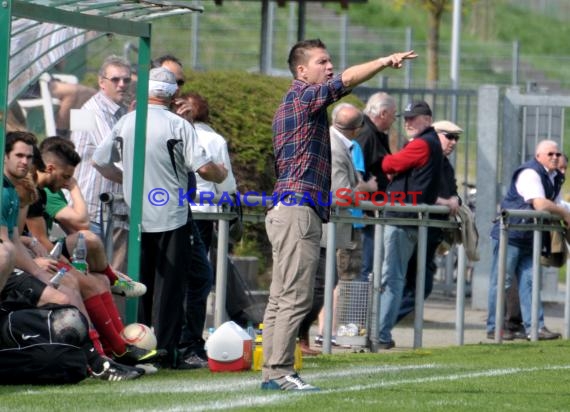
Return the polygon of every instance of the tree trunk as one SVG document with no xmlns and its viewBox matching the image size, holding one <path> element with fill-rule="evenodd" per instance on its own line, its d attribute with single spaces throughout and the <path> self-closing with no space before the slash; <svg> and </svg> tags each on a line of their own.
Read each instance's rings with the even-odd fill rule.
<svg viewBox="0 0 570 412">
<path fill-rule="evenodd" d="M 439 37 L 440 24 L 443 8 L 431 9 L 428 15 L 427 51 L 427 76 L 426 81 L 428 89 L 436 87 L 439 79 L 439 64 L 438 60 L 439 48 Z"/>
</svg>

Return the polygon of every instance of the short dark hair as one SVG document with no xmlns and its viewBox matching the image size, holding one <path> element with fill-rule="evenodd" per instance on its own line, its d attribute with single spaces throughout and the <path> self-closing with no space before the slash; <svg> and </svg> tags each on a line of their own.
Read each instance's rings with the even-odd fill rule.
<svg viewBox="0 0 570 412">
<path fill-rule="evenodd" d="M 33 146 L 33 157 L 32 161 L 33 171 L 45 172 L 46 167 L 41 155 L 40 150 L 37 146 Z"/>
<path fill-rule="evenodd" d="M 202 95 L 193 92 L 189 92 L 180 96 L 191 104 L 192 108 L 190 116 L 193 122 L 203 122 L 209 122 L 209 106 L 207 101 Z"/>
<path fill-rule="evenodd" d="M 34 146 L 37 145 L 37 138 L 33 133 L 25 131 L 11 131 L 6 134 L 5 149 L 5 155 L 9 154 L 13 149 L 14 145 L 18 142 L 22 142 L 28 145 Z"/>
<path fill-rule="evenodd" d="M 154 68 L 161 67 L 164 62 L 168 61 L 172 61 L 183 67 L 182 62 L 178 58 L 171 54 L 166 54 L 154 59 L 151 63 L 151 68 Z"/>
<path fill-rule="evenodd" d="M 111 55 L 106 57 L 101 66 L 98 72 L 98 76 L 102 77 L 106 77 L 107 68 L 111 66 L 125 68 L 129 70 L 129 73 L 132 73 L 132 69 L 130 64 L 128 60 L 123 57 L 115 55 Z"/>
<path fill-rule="evenodd" d="M 75 167 L 81 162 L 81 158 L 75 149 L 75 146 L 72 141 L 63 138 L 59 136 L 54 136 L 44 139 L 40 144 L 39 148 L 43 161 L 46 162 L 46 155 L 52 154 L 67 165 Z"/>
<path fill-rule="evenodd" d="M 289 55 L 288 60 L 288 66 L 295 79 L 297 76 L 297 71 L 296 67 L 300 64 L 305 62 L 307 57 L 306 55 L 306 51 L 317 48 L 326 49 L 325 44 L 319 39 L 311 39 L 297 42 L 292 48 Z"/>
</svg>

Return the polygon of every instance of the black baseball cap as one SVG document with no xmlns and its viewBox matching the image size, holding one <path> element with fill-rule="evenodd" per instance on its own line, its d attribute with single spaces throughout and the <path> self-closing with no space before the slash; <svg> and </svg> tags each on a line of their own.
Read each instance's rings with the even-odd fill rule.
<svg viewBox="0 0 570 412">
<path fill-rule="evenodd" d="M 424 101 L 414 101 L 416 102 L 409 103 L 404 110 L 404 112 L 399 114 L 405 118 L 409 118 L 414 117 L 421 115 L 425 115 L 432 116 L 432 111 L 428 104 Z"/>
</svg>

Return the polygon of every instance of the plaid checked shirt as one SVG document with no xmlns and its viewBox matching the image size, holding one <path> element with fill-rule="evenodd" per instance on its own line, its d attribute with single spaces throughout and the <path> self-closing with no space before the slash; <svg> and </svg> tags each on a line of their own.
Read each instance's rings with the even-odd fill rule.
<svg viewBox="0 0 570 412">
<path fill-rule="evenodd" d="M 273 191 L 280 199 L 284 193 L 291 192 L 302 194 L 308 193 L 313 201 L 314 209 L 324 222 L 328 221 L 329 215 L 329 207 L 321 204 L 327 204 L 331 181 L 331 153 L 327 107 L 352 91 L 343 85 L 340 74 L 323 84 L 309 84 L 295 79 L 276 112 L 273 121 L 273 143 L 277 181 Z"/>
</svg>

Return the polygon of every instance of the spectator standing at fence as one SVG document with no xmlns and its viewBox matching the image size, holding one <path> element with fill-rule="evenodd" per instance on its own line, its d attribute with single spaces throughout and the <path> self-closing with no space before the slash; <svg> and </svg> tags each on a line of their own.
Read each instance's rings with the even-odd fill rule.
<svg viewBox="0 0 570 412">
<path fill-rule="evenodd" d="M 92 166 L 91 159 L 95 150 L 110 133 L 114 125 L 127 111 L 124 103 L 131 80 L 131 71 L 129 62 L 120 56 L 111 55 L 105 59 L 98 73 L 98 79 L 99 91 L 83 105 L 82 109 L 94 120 L 95 126 L 94 130 L 72 131 L 71 138 L 82 160 L 76 169 L 74 175 L 87 203 L 90 222 L 90 230 L 101 237 L 102 230 L 100 193 L 107 193 L 118 194 L 122 193 L 122 185 L 103 176 Z M 114 248 L 111 262 L 113 267 L 122 272 L 126 272 L 126 260 L 128 236 L 128 209 L 123 199 L 114 199 L 113 204 L 113 221 L 114 225 L 113 242 Z"/>
<path fill-rule="evenodd" d="M 328 221 L 329 209 L 318 200 L 327 197 L 330 190 L 331 170 L 330 142 L 326 109 L 331 104 L 350 92 L 352 88 L 366 81 L 387 67 L 400 68 L 405 60 L 415 58 L 416 54 L 412 51 L 397 53 L 349 68 L 335 77 L 331 60 L 325 45 L 319 39 L 299 41 L 290 51 L 288 63 L 294 79 L 275 114 L 273 122 L 273 142 L 277 180 L 274 190 L 279 200 L 268 212 L 266 218 L 266 230 L 273 249 L 273 270 L 268 303 L 265 314 L 263 335 L 264 363 L 262 371 L 262 389 L 291 390 L 316 390 L 314 386 L 304 382 L 294 370 L 294 351 L 300 323 L 312 306 L 312 292 L 318 260 L 321 234 L 321 223 Z M 296 201 L 298 196 L 310 196 L 312 204 L 289 206 L 284 205 Z"/>
<path fill-rule="evenodd" d="M 433 123 L 432 126 L 436 132 L 442 147 L 444 157 L 442 164 L 442 171 L 440 184 L 438 188 L 438 197 L 436 201 L 437 205 L 449 206 L 451 216 L 455 216 L 461 203 L 457 188 L 454 168 L 448 158 L 454 151 L 463 130 L 459 126 L 452 122 L 444 120 Z M 428 233 L 426 253 L 426 259 L 424 300 L 430 295 L 433 288 L 433 279 L 436 271 L 435 256 L 437 248 L 443 239 L 443 233 L 440 228 L 428 227 Z M 413 311 L 415 306 L 416 281 L 417 269 L 417 245 L 408 265 L 406 279 L 401 305 L 397 320 L 398 322 L 409 313 Z M 435 215 L 431 218 L 446 218 L 446 215 Z"/>
<path fill-rule="evenodd" d="M 505 320 L 503 336 L 503 340 L 520 339 L 527 339 L 527 334 L 525 330 L 520 307 L 518 282 L 515 276 L 512 280 L 511 287 L 505 291 L 506 308 L 505 315 Z M 568 162 L 568 157 L 563 153 L 558 162 L 558 169 L 562 174 L 565 180 L 565 178 Z M 563 207 L 570 211 L 570 203 L 562 199 L 560 203 Z M 494 335 L 492 337 L 494 340 Z"/>
<path fill-rule="evenodd" d="M 404 193 L 406 204 L 421 203 L 432 205 L 436 203 L 441 176 L 443 157 L 442 147 L 435 130 L 431 127 L 432 119 L 432 110 L 425 101 L 409 103 L 403 113 L 405 132 L 410 140 L 399 153 L 386 155 L 381 163 L 383 172 L 393 177 L 387 188 L 388 194 Z M 384 230 L 384 260 L 382 268 L 382 287 L 380 311 L 379 349 L 392 349 L 395 345 L 391 332 L 397 320 L 403 292 L 408 264 L 417 244 L 417 226 L 397 226 L 387 224 Z M 385 213 L 385 217 L 417 217 L 417 213 L 389 211 Z"/>
<path fill-rule="evenodd" d="M 387 93 L 379 92 L 370 96 L 364 110 L 365 117 L 364 124 L 356 140 L 362 149 L 364 156 L 364 179 L 366 180 L 373 176 L 377 182 L 377 190 L 385 192 L 389 181 L 381 166 L 384 156 L 391 153 L 389 141 L 389 130 L 396 119 L 397 108 L 395 99 Z M 374 246 L 374 225 L 365 225 L 362 229 L 362 263 L 359 281 L 368 281 L 373 268 Z M 374 216 L 374 211 L 366 211 L 365 215 Z"/>
<path fill-rule="evenodd" d="M 169 360 L 164 366 L 177 369 L 186 368 L 185 359 L 180 358 L 178 350 L 184 313 L 183 309 L 184 281 L 191 279 L 192 263 L 192 222 L 189 207 L 179 206 L 177 202 L 162 204 L 153 203 L 151 198 L 144 198 L 143 202 L 141 248 L 141 280 L 148 286 L 148 292 L 141 299 L 139 307 L 139 322 L 154 325 L 159 348 L 168 350 Z M 227 177 L 227 171 L 221 166 L 215 164 L 198 149 L 196 134 L 192 125 L 181 117 L 171 112 L 169 108 L 177 87 L 175 75 L 167 69 L 161 67 L 150 70 L 144 187 L 143 193 L 150 193 L 160 187 L 172 196 L 181 188 L 188 188 L 188 172 L 194 170 L 207 179 L 220 183 Z M 113 173 L 119 173 L 114 163 L 121 161 L 123 166 L 124 197 L 130 205 L 132 190 L 136 110 L 122 118 L 114 127 L 112 133 L 95 153 L 94 160 L 100 169 L 111 169 Z M 123 145 L 116 145 L 121 140 Z"/>
<path fill-rule="evenodd" d="M 347 248 L 342 248 L 337 250 L 337 267 L 339 280 L 348 281 L 355 280 L 360 282 L 360 278 L 362 255 L 362 229 L 366 226 L 359 222 L 354 222 L 352 226 L 351 240 Z M 358 174 L 360 180 L 364 180 L 365 171 L 364 160 L 364 156 L 361 147 L 357 141 L 353 139 L 352 144 L 351 152 L 353 164 Z M 350 209 L 352 217 L 362 218 L 364 214 L 362 209 L 355 208 Z M 322 337 L 315 336 L 315 344 L 322 345 Z"/>
<path fill-rule="evenodd" d="M 561 153 L 556 142 L 551 140 L 542 140 L 537 144 L 534 158 L 524 163 L 514 171 L 508 191 L 501 204 L 501 209 L 508 209 L 545 211 L 559 216 L 570 227 L 570 212 L 561 205 L 560 190 L 565 176 L 558 170 Z M 508 291 L 515 276 L 518 283 L 518 292 L 522 317 L 526 335 L 530 340 L 531 328 L 532 294 L 533 283 L 532 278 L 533 231 L 519 231 L 510 229 L 508 233 L 508 241 L 506 253 L 505 280 L 505 289 Z M 497 218 L 491 232 L 491 238 L 493 253 L 488 301 L 488 316 L 486 325 L 487 337 L 491 339 L 495 337 L 495 319 L 497 299 L 498 263 L 500 222 Z M 551 331 L 545 326 L 543 306 L 539 300 L 538 327 L 539 325 L 538 339 L 543 340 L 557 339 L 562 335 Z M 543 235 L 543 253 L 549 254 L 550 250 L 550 235 L 546 231 Z M 514 338 L 512 330 L 504 329 L 502 338 L 509 341 Z M 527 220 L 524 218 L 510 218 L 509 222 L 514 224 Z"/>
</svg>

